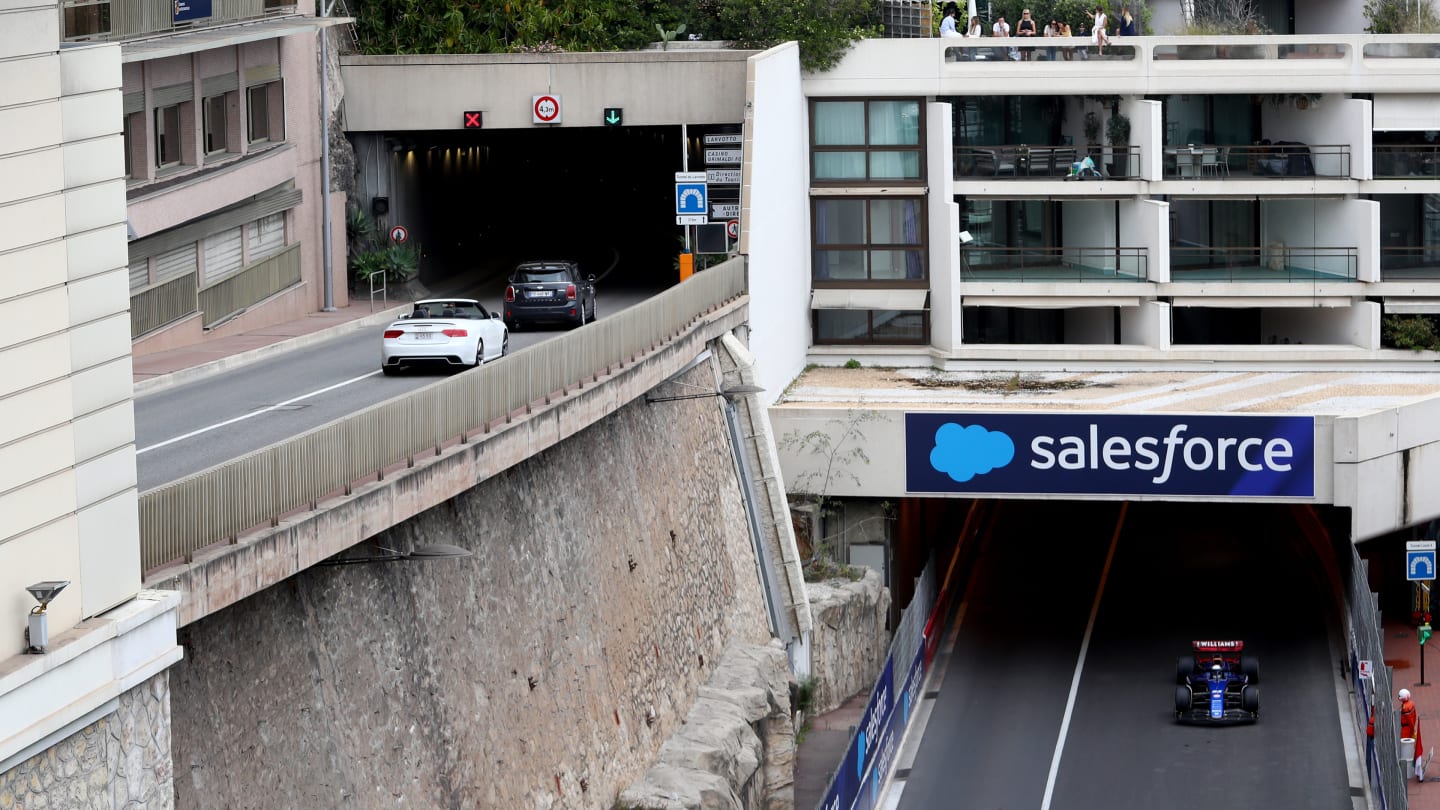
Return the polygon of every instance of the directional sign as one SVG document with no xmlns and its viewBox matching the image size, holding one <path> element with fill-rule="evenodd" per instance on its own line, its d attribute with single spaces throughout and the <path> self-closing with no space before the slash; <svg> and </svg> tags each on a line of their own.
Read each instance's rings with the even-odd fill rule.
<svg viewBox="0 0 1440 810">
<path fill-rule="evenodd" d="M 738 133 L 720 133 L 718 134 L 709 134 L 705 135 L 703 140 L 705 145 L 733 144 L 742 144 L 742 135 Z"/>
<path fill-rule="evenodd" d="M 482 111 L 463 111 L 463 129 L 478 129 L 482 128 L 482 119 L 483 121 Z"/>
<path fill-rule="evenodd" d="M 707 183 L 711 185 L 739 185 L 741 177 L 741 171 L 737 169 L 708 169 L 705 173 Z"/>
<path fill-rule="evenodd" d="M 560 96 L 556 94 L 542 94 L 532 96 L 532 122 L 539 124 L 548 124 L 561 123 L 561 111 Z"/>
<path fill-rule="evenodd" d="M 708 223 L 708 218 L 703 215 L 682 215 L 676 217 L 676 225 L 704 225 Z"/>
<path fill-rule="evenodd" d="M 731 220 L 739 217 L 739 203 L 715 203 L 711 205 L 711 218 L 717 220 Z"/>
<path fill-rule="evenodd" d="M 715 165 L 738 164 L 742 163 L 742 149 L 738 147 L 722 147 L 718 148 L 705 148 L 705 161 L 707 165 Z"/>
<path fill-rule="evenodd" d="M 389 233 L 391 240 L 397 244 L 403 244 L 408 238 L 408 231 L 406 227 L 402 225 L 397 225 L 390 228 Z"/>
<path fill-rule="evenodd" d="M 1436 541 L 1406 541 L 1406 567 L 1407 581 L 1426 581 L 1436 579 Z"/>
<path fill-rule="evenodd" d="M 603 120 L 605 126 L 621 126 L 623 123 L 623 108 L 605 108 Z"/>
<path fill-rule="evenodd" d="M 676 182 L 676 205 L 675 212 L 677 216 L 696 215 L 704 216 L 708 212 L 707 197 L 707 187 L 703 180 L 699 182 Z"/>
</svg>

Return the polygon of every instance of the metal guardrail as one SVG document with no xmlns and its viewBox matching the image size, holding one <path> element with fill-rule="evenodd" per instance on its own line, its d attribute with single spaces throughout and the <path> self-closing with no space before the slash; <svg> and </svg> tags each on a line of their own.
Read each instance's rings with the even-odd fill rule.
<svg viewBox="0 0 1440 810">
<path fill-rule="evenodd" d="M 203 314 L 203 326 L 208 328 L 225 319 L 248 308 L 285 289 L 301 282 L 301 260 L 300 243 L 295 243 L 274 255 L 200 290 L 198 294 L 200 308 Z"/>
<path fill-rule="evenodd" d="M 1343 179 L 1350 177 L 1350 146 L 1346 144 L 1283 144 L 1190 144 L 1165 146 L 1163 154 L 1163 175 L 1165 179 L 1285 179 L 1318 177 Z"/>
<path fill-rule="evenodd" d="M 1139 179 L 1141 149 L 1140 145 L 1090 146 L 1002 144 L 998 145 L 969 145 L 953 147 L 955 180 L 965 180 L 990 177 L 1024 179 L 1066 179 L 1078 162 L 1089 156 L 1095 165 L 1093 169 L 1107 179 Z"/>
<path fill-rule="evenodd" d="M 1171 247 L 1171 280 L 1175 282 L 1206 281 L 1256 282 L 1354 282 L 1358 276 L 1358 249 L 1354 247 L 1292 247 L 1279 243 L 1263 246 L 1221 247 Z"/>
<path fill-rule="evenodd" d="M 1399 761 L 1399 734 L 1398 721 L 1389 696 L 1395 695 L 1392 668 L 1384 663 L 1384 633 L 1377 595 L 1369 590 L 1368 564 L 1351 543 L 1352 554 L 1349 561 L 1347 602 L 1350 647 L 1347 667 L 1355 697 L 1356 727 L 1362 730 L 1366 727 L 1373 707 L 1375 735 L 1365 742 L 1367 780 L 1377 795 L 1378 807 L 1388 810 L 1404 810 L 1407 806 L 1407 774 Z M 1368 683 L 1359 676 L 1359 660 L 1372 661 L 1374 682 Z"/>
<path fill-rule="evenodd" d="M 1148 250 L 1142 247 L 1085 248 L 1081 247 L 1037 248 L 1020 248 L 977 246 L 961 246 L 961 275 L 962 281 L 1077 282 L 1112 282 L 1116 281 L 1143 282 L 1148 280 Z"/>
<path fill-rule="evenodd" d="M 130 296 L 131 338 L 138 338 L 197 311 L 198 272 L 192 272 L 146 288 Z"/>
<path fill-rule="evenodd" d="M 1380 272 L 1382 281 L 1440 280 L 1440 247 L 1380 247 Z"/>
<path fill-rule="evenodd" d="M 382 478 L 399 465 L 411 465 L 424 452 L 438 455 L 447 442 L 464 442 L 509 421 L 535 403 L 553 398 L 628 363 L 681 332 L 698 318 L 746 292 L 746 266 L 740 257 L 707 270 L 639 304 L 574 331 L 513 353 L 507 359 L 474 369 L 139 495 L 142 567 L 146 572 L 178 559 L 190 560 L 195 551 L 277 521 L 287 513 L 316 506 L 331 494 L 350 493 L 357 481 Z"/>
<path fill-rule="evenodd" d="M 1435 178 L 1440 176 L 1440 146 L 1420 144 L 1402 145 L 1383 144 L 1373 146 L 1373 176 L 1377 179 L 1409 178 L 1414 177 Z"/>
<path fill-rule="evenodd" d="M 108 4 L 110 24 L 108 33 L 87 38 L 101 40 L 121 40 L 134 37 L 201 28 L 218 24 L 263 18 L 272 12 L 295 12 L 294 4 L 282 7 L 260 0 L 210 0 L 210 15 L 193 22 L 175 22 L 176 4 L 174 0 L 110 0 Z"/>
</svg>

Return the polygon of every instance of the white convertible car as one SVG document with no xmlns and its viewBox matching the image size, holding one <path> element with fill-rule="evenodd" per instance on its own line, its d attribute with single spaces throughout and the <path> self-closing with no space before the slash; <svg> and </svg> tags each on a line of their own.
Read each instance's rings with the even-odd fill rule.
<svg viewBox="0 0 1440 810">
<path fill-rule="evenodd" d="M 508 354 L 509 331 L 498 312 L 488 312 L 478 301 L 471 299 L 428 299 L 415 302 L 412 312 L 391 323 L 384 331 L 381 355 L 381 370 L 387 375 L 397 374 L 403 367 L 423 365 L 443 365 L 451 367 L 473 367 Z"/>
</svg>

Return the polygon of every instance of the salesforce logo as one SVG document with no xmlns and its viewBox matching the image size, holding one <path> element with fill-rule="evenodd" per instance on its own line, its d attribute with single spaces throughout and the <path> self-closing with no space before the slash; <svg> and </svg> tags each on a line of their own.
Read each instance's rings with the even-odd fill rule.
<svg viewBox="0 0 1440 810">
<path fill-rule="evenodd" d="M 970 481 L 974 477 L 1008 465 L 1014 459 L 1015 447 L 1013 440 L 1003 432 L 991 431 L 980 425 L 963 426 L 955 423 L 946 423 L 935 432 L 934 446 L 930 453 L 930 462 L 934 469 L 947 474 L 952 480 L 962 483 Z"/>
<path fill-rule="evenodd" d="M 1243 415 L 1177 417 L 1157 414 L 977 414 L 959 423 L 954 413 L 911 413 L 906 415 L 907 490 L 914 492 L 981 492 L 1138 494 L 1148 493 L 1307 497 L 1314 496 L 1314 417 Z"/>
</svg>

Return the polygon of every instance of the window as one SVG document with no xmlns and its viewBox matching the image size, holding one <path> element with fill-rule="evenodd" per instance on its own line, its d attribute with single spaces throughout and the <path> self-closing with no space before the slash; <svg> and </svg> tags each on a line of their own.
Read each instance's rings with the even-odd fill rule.
<svg viewBox="0 0 1440 810">
<path fill-rule="evenodd" d="M 135 115 L 125 115 L 122 124 L 125 176 L 128 180 L 134 176 L 134 170 L 133 151 L 136 139 L 135 126 Z"/>
<path fill-rule="evenodd" d="M 916 99 L 855 101 L 854 100 L 814 101 L 812 107 L 812 173 L 816 183 L 842 183 L 920 180 L 923 174 L 921 139 L 922 126 L 920 101 Z"/>
<path fill-rule="evenodd" d="M 923 345 L 928 342 L 928 320 L 924 311 L 822 309 L 813 311 L 815 344 L 846 344 L 850 343 Z"/>
<path fill-rule="evenodd" d="M 881 282 L 886 283 L 923 282 L 928 276 L 925 263 L 924 208 L 922 198 L 813 198 L 814 239 L 812 276 L 815 282 Z"/>
<path fill-rule="evenodd" d="M 141 288 L 148 286 L 150 282 L 149 269 L 149 257 L 132 260 L 128 265 L 129 281 L 129 288 L 132 293 Z"/>
<path fill-rule="evenodd" d="M 198 266 L 196 244 L 190 243 L 154 257 L 154 283 L 158 283 L 168 281 L 196 271 Z"/>
<path fill-rule="evenodd" d="M 241 270 L 244 266 L 242 248 L 242 229 L 238 226 L 207 237 L 203 240 L 204 246 L 204 271 L 201 286 L 208 286 Z"/>
<path fill-rule="evenodd" d="M 280 252 L 285 246 L 285 213 L 281 212 L 263 218 L 246 226 L 247 236 L 247 264 L 253 264 Z"/>
<path fill-rule="evenodd" d="M 63 13 L 64 38 L 69 39 L 88 38 L 108 34 L 111 26 L 110 5 L 108 0 L 104 2 L 76 3 L 64 5 Z"/>
<path fill-rule="evenodd" d="M 273 81 L 265 84 L 252 86 L 247 89 L 247 101 L 248 107 L 247 124 L 249 141 L 253 143 L 263 141 L 279 142 L 284 140 L 283 113 L 284 105 L 281 81 Z"/>
<path fill-rule="evenodd" d="M 229 149 L 228 139 L 227 96 L 223 94 L 203 99 L 203 122 L 204 150 L 206 155 L 225 152 Z"/>
<path fill-rule="evenodd" d="M 181 144 L 182 143 L 180 104 L 155 109 L 155 132 L 156 166 L 162 168 L 179 164 L 181 160 Z"/>
</svg>

